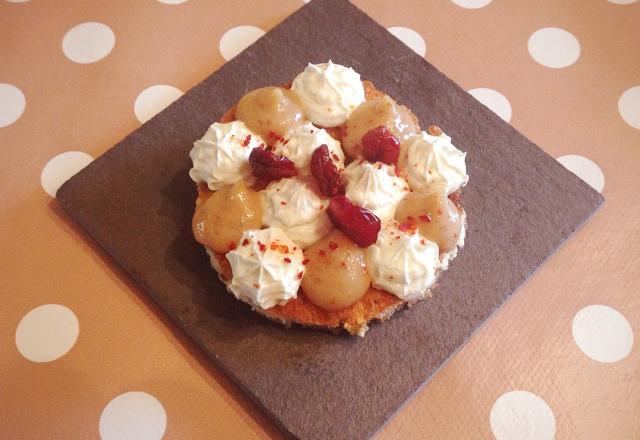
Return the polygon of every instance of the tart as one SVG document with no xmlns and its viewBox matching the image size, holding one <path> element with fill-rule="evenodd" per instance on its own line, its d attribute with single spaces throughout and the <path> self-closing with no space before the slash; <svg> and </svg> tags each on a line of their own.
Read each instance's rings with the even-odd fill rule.
<svg viewBox="0 0 640 440">
<path fill-rule="evenodd" d="M 309 64 L 290 84 L 253 90 L 246 94 L 196 141 L 190 155 L 193 165 L 189 173 L 197 185 L 196 207 L 192 223 L 195 240 L 204 246 L 220 279 L 234 296 L 268 318 L 288 326 L 292 324 L 331 330 L 344 330 L 363 337 L 371 321 L 388 319 L 401 307 L 429 297 L 434 284 L 464 244 L 466 218 L 461 195 L 467 180 L 465 156 L 435 124 L 422 131 L 417 116 L 350 68 L 332 63 Z"/>
</svg>

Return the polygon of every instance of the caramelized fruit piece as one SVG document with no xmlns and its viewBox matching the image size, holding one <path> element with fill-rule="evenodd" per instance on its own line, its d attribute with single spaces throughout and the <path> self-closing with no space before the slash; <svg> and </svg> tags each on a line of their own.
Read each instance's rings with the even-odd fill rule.
<svg viewBox="0 0 640 440">
<path fill-rule="evenodd" d="M 303 253 L 308 261 L 305 268 L 305 272 L 301 284 L 305 296 L 314 304 L 326 310 L 338 310 L 343 309 L 355 303 L 366 293 L 370 286 L 371 280 L 366 270 L 364 250 L 358 247 L 341 231 L 336 230 L 316 242 Z"/>
<path fill-rule="evenodd" d="M 337 167 L 330 157 L 330 153 L 327 145 L 322 145 L 315 149 L 312 155 L 310 169 L 311 167 L 311 173 L 315 178 L 322 193 L 330 197 L 345 194 L 345 183 L 341 176 Z"/>
<path fill-rule="evenodd" d="M 295 167 L 295 163 L 284 156 L 276 155 L 271 151 L 257 147 L 250 152 L 249 161 L 253 175 L 266 185 L 268 182 L 282 178 L 289 177 L 293 177 L 297 175 L 297 171 Z"/>
<path fill-rule="evenodd" d="M 235 113 L 236 119 L 243 121 L 249 129 L 262 136 L 269 144 L 273 144 L 289 130 L 296 127 L 304 122 L 304 114 L 301 106 L 295 94 L 289 90 L 278 87 L 264 87 L 250 92 L 243 96 L 238 103 Z"/>
<path fill-rule="evenodd" d="M 198 207 L 193 217 L 192 224 L 193 233 L 197 241 L 212 250 L 219 253 L 225 253 L 234 248 L 244 231 L 250 229 L 259 229 L 262 225 L 262 206 L 258 193 L 247 187 L 242 179 L 232 186 L 223 188 L 211 195 L 202 205 Z"/>
<path fill-rule="evenodd" d="M 362 137 L 370 130 L 380 126 L 384 126 L 402 143 L 411 135 L 419 132 L 419 128 L 406 107 L 399 105 L 392 99 L 386 95 L 383 97 L 374 99 L 363 103 L 354 110 L 343 128 L 342 139 L 342 145 L 347 155 L 353 158 L 362 154 Z"/>
<path fill-rule="evenodd" d="M 440 252 L 447 252 L 455 247 L 461 231 L 461 217 L 455 205 L 446 195 L 443 185 L 433 185 L 426 189 L 412 192 L 406 195 L 399 203 L 396 211 L 395 218 L 400 224 L 409 227 L 416 224 L 418 232 L 426 238 L 438 244 Z"/>
<path fill-rule="evenodd" d="M 369 161 L 374 163 L 379 161 L 389 165 L 396 164 L 400 151 L 400 144 L 397 138 L 384 126 L 379 126 L 366 132 L 361 141 L 362 145 L 362 156 Z"/>
<path fill-rule="evenodd" d="M 366 247 L 371 245 L 376 242 L 381 226 L 380 219 L 370 211 L 354 204 L 345 196 L 336 196 L 331 199 L 327 212 L 332 222 L 355 242 L 359 247 Z"/>
</svg>

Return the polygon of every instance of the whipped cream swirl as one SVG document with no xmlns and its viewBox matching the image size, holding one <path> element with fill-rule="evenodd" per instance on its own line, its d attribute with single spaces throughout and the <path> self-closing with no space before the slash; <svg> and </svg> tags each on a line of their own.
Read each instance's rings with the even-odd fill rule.
<svg viewBox="0 0 640 440">
<path fill-rule="evenodd" d="M 347 181 L 346 196 L 354 203 L 371 211 L 384 223 L 388 222 L 394 217 L 397 206 L 400 201 L 410 190 L 406 181 L 396 175 L 394 167 L 381 162 L 371 163 L 358 158 L 347 166 L 343 174 Z"/>
<path fill-rule="evenodd" d="M 307 117 L 315 124 L 325 127 L 333 127 L 343 124 L 355 108 L 365 100 L 364 88 L 358 73 L 354 69 L 330 62 L 316 65 L 310 63 L 294 80 L 291 88 L 301 100 Z"/>
<path fill-rule="evenodd" d="M 372 278 L 372 285 L 377 288 L 388 291 L 403 300 L 410 302 L 423 298 L 436 279 L 436 272 L 440 265 L 438 244 L 423 238 L 418 232 L 410 235 L 398 229 L 397 225 L 392 223 L 383 228 L 380 232 L 376 243 L 368 247 L 366 254 L 368 271 Z"/>
<path fill-rule="evenodd" d="M 466 213 L 463 209 L 460 214 L 461 218 L 461 228 L 460 232 L 456 246 L 440 255 L 441 263 L 441 270 L 447 270 L 449 266 L 450 261 L 457 257 L 458 253 L 458 249 L 464 247 L 466 235 L 467 222 L 466 219 Z"/>
<path fill-rule="evenodd" d="M 203 137 L 195 143 L 189 155 L 194 165 L 189 172 L 190 177 L 196 182 L 205 182 L 210 190 L 217 190 L 226 185 L 233 184 L 242 179 L 251 182 L 251 170 L 248 159 L 252 149 L 264 143 L 263 139 L 258 135 L 250 131 L 242 121 L 234 121 L 229 123 L 215 123 L 211 125 Z"/>
<path fill-rule="evenodd" d="M 277 305 L 281 305 L 296 297 L 304 271 L 302 250 L 293 243 L 282 230 L 274 227 L 260 230 L 248 230 L 243 233 L 235 250 L 228 252 L 226 256 L 232 268 L 232 280 L 228 287 L 236 298 L 260 309 L 267 309 Z"/>
<path fill-rule="evenodd" d="M 421 133 L 413 136 L 403 145 L 403 153 L 400 158 L 400 164 L 406 171 L 411 189 L 416 190 L 427 186 L 434 182 L 444 182 L 447 195 L 452 193 L 462 186 L 467 184 L 469 177 L 466 172 L 465 153 L 457 149 L 451 142 L 451 138 L 444 133 L 437 136 L 433 136 L 423 130 Z"/>
<path fill-rule="evenodd" d="M 326 212 L 329 203 L 328 199 L 320 196 L 312 181 L 295 178 L 284 178 L 270 183 L 265 190 L 261 192 L 263 203 L 263 223 L 268 226 L 282 229 L 292 241 L 302 248 L 306 248 L 330 232 L 334 228 Z"/>
<path fill-rule="evenodd" d="M 335 165 L 340 169 L 344 169 L 344 154 L 340 142 L 333 138 L 326 130 L 316 127 L 311 122 L 307 122 L 302 125 L 290 130 L 284 135 L 284 139 L 279 140 L 274 147 L 275 154 L 282 155 L 293 161 L 295 164 L 299 175 L 304 176 L 310 175 L 310 162 L 314 150 L 322 145 L 327 145 L 331 157 Z"/>
</svg>

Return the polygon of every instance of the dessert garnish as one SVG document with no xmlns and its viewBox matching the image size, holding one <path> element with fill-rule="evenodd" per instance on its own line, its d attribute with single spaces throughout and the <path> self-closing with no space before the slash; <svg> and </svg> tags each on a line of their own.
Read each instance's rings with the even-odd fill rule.
<svg viewBox="0 0 640 440">
<path fill-rule="evenodd" d="M 466 223 L 461 190 L 467 183 L 466 154 L 456 148 L 441 128 L 432 124 L 423 132 L 415 115 L 351 68 L 330 62 L 309 65 L 287 86 L 268 86 L 248 92 L 194 144 L 190 154 L 193 164 L 189 174 L 197 184 L 198 195 L 192 223 L 194 238 L 206 248 L 210 261 L 231 294 L 268 318 L 287 325 L 294 324 L 332 330 L 346 329 L 350 333 L 364 336 L 371 321 L 388 319 L 399 308 L 431 296 L 431 289 L 464 244 Z"/>
</svg>

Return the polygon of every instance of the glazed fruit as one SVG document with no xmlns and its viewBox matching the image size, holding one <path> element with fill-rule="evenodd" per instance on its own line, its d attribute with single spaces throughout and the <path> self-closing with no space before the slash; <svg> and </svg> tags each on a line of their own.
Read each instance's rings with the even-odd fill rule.
<svg viewBox="0 0 640 440">
<path fill-rule="evenodd" d="M 389 165 L 396 164 L 400 153 L 400 144 L 397 138 L 391 133 L 387 127 L 383 126 L 379 126 L 366 132 L 361 141 L 362 145 L 362 154 L 365 159 L 371 162 L 382 162 Z"/>
<path fill-rule="evenodd" d="M 261 148 L 255 148 L 250 152 L 249 161 L 253 175 L 265 186 L 268 182 L 282 178 L 297 176 L 297 171 L 295 167 L 295 163 L 286 157 L 274 154 L 272 151 Z"/>
<path fill-rule="evenodd" d="M 447 252 L 456 246 L 461 230 L 461 217 L 454 203 L 446 196 L 443 185 L 433 185 L 427 189 L 411 192 L 402 199 L 397 208 L 395 218 L 399 223 L 401 228 L 416 230 L 426 238 L 437 243 L 441 252 Z"/>
<path fill-rule="evenodd" d="M 304 294 L 312 303 L 325 310 L 341 310 L 355 303 L 366 293 L 369 288 L 371 281 L 366 269 L 364 249 L 358 247 L 341 231 L 336 230 L 318 241 L 305 251 L 305 273 L 301 283 Z"/>
<path fill-rule="evenodd" d="M 311 167 L 311 173 L 315 178 L 322 193 L 330 197 L 345 194 L 345 184 L 336 165 L 331 158 L 329 150 L 327 145 L 322 145 L 315 149 L 312 155 L 310 169 Z"/>
<path fill-rule="evenodd" d="M 261 229 L 263 215 L 261 202 L 258 193 L 247 187 L 242 179 L 235 184 L 224 188 L 212 194 L 205 202 L 200 205 L 193 216 L 192 227 L 195 238 L 200 243 L 216 252 L 225 253 L 234 248 L 243 231 L 250 229 Z"/>
<path fill-rule="evenodd" d="M 376 242 L 381 226 L 380 219 L 370 211 L 354 204 L 346 196 L 336 196 L 331 199 L 327 212 L 334 225 L 341 230 L 355 242 L 359 247 L 366 247 Z"/>
<path fill-rule="evenodd" d="M 364 102 L 351 114 L 344 127 L 342 135 L 342 146 L 348 156 L 354 158 L 362 154 L 362 137 L 370 130 L 380 126 L 384 126 L 398 139 L 401 144 L 411 135 L 419 132 L 419 127 L 412 117 L 410 112 L 406 107 L 399 105 L 392 99 L 386 95 L 382 97 Z"/>
<path fill-rule="evenodd" d="M 287 131 L 305 122 L 304 113 L 296 95 L 289 90 L 279 87 L 264 87 L 250 92 L 243 96 L 238 103 L 235 114 L 236 119 L 243 121 L 249 129 L 262 136 L 268 143 L 272 144 L 283 136 Z"/>
</svg>

